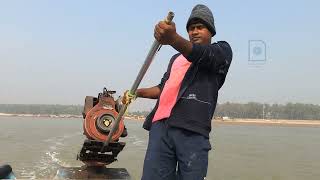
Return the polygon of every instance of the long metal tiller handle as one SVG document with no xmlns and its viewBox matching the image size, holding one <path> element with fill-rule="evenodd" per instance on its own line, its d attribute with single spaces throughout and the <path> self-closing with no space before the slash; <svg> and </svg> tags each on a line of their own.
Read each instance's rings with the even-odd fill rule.
<svg viewBox="0 0 320 180">
<path fill-rule="evenodd" d="M 140 70 L 138 75 L 131 88 L 130 91 L 131 94 L 135 94 L 137 89 L 149 67 L 153 60 L 156 54 L 160 49 L 162 45 L 156 40 L 155 39 L 151 47 L 151 48 L 148 53 L 144 63 Z M 103 151 L 106 146 L 108 146 L 113 134 L 114 134 L 115 130 L 118 129 L 119 122 L 126 111 L 129 104 L 124 104 L 121 109 L 119 113 L 117 118 L 113 124 L 112 128 L 107 137 L 107 139 L 104 143 L 103 148 L 102 146 L 101 152 Z M 173 19 L 174 18 L 174 14 L 173 12 L 169 12 L 165 20 L 166 23 L 170 23 Z"/>
</svg>

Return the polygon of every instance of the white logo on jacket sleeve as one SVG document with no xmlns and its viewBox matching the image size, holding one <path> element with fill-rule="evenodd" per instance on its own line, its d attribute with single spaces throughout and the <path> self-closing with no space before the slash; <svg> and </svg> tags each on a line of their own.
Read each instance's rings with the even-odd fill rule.
<svg viewBox="0 0 320 180">
<path fill-rule="evenodd" d="M 189 94 L 187 98 L 188 99 L 193 99 L 197 100 L 196 94 Z"/>
<path fill-rule="evenodd" d="M 199 100 L 196 95 L 197 94 L 190 94 L 186 97 L 181 97 L 182 99 L 195 100 L 199 102 L 204 103 L 211 105 L 212 104 L 206 101 L 200 100 Z"/>
</svg>

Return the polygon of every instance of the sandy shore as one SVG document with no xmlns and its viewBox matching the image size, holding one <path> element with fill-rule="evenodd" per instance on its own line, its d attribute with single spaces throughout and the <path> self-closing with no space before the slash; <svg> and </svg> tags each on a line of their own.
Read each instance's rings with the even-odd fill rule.
<svg viewBox="0 0 320 180">
<path fill-rule="evenodd" d="M 213 124 L 245 124 L 264 125 L 273 125 L 294 126 L 319 126 L 320 128 L 320 120 L 293 120 L 275 119 L 269 119 L 265 120 L 261 119 L 232 119 L 228 120 L 215 120 L 214 119 Z"/>
<path fill-rule="evenodd" d="M 82 118 L 82 116 L 78 115 L 65 114 L 59 115 L 43 114 L 12 114 L 4 113 L 0 113 L 0 118 L 1 116 L 10 117 L 38 117 L 55 118 Z"/>
<path fill-rule="evenodd" d="M 320 120 L 294 120 L 274 119 L 270 119 L 266 120 L 260 119 L 238 119 L 220 120 L 216 120 L 216 119 L 211 122 L 214 124 L 219 125 L 223 124 L 232 125 L 261 125 L 280 126 L 309 126 L 320 127 Z M 144 118 L 138 118 L 140 119 L 129 117 L 124 118 L 127 120 L 140 121 L 144 122 Z"/>
<path fill-rule="evenodd" d="M 212 121 L 213 124 L 220 125 L 224 124 L 231 125 L 260 125 L 281 126 L 309 126 L 320 127 L 320 120 L 294 120 L 274 119 L 264 119 L 266 120 L 260 119 L 236 119 L 218 120 L 216 119 Z M 14 114 L 0 113 L 0 116 L 13 117 L 36 117 L 57 118 L 82 118 L 82 116 L 74 115 L 48 115 L 20 114 Z M 142 122 L 146 119 L 143 117 L 125 117 L 125 120 L 134 121 L 138 121 Z"/>
</svg>

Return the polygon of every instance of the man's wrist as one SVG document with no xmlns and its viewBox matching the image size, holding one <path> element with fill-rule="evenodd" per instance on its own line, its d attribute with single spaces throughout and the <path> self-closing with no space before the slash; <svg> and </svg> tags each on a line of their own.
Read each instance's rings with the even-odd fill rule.
<svg viewBox="0 0 320 180">
<path fill-rule="evenodd" d="M 176 33 L 172 36 L 172 40 L 170 44 L 169 45 L 173 47 L 175 47 L 177 43 L 179 40 L 179 38 L 181 38 L 178 33 L 174 32 Z"/>
<path fill-rule="evenodd" d="M 136 98 L 141 97 L 141 90 L 139 89 L 137 89 L 135 94 L 136 96 Z"/>
<path fill-rule="evenodd" d="M 170 45 L 175 49 L 186 57 L 191 53 L 193 44 L 189 41 L 180 36 L 180 35 L 176 33 L 175 37 L 171 44 Z"/>
</svg>

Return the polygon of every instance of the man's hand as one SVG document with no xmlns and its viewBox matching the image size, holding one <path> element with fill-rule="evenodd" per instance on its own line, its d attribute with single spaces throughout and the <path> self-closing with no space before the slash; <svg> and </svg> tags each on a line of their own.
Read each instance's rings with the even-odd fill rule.
<svg viewBox="0 0 320 180">
<path fill-rule="evenodd" d="M 122 99 L 122 103 L 125 104 L 129 104 L 134 100 L 135 100 L 137 96 L 135 95 L 137 94 L 131 94 L 129 90 L 125 91 L 123 96 Z"/>
<path fill-rule="evenodd" d="M 163 45 L 172 45 L 175 41 L 177 35 L 176 30 L 175 23 L 173 22 L 167 23 L 164 21 L 160 21 L 155 27 L 154 32 L 154 36 L 159 43 Z"/>
</svg>

